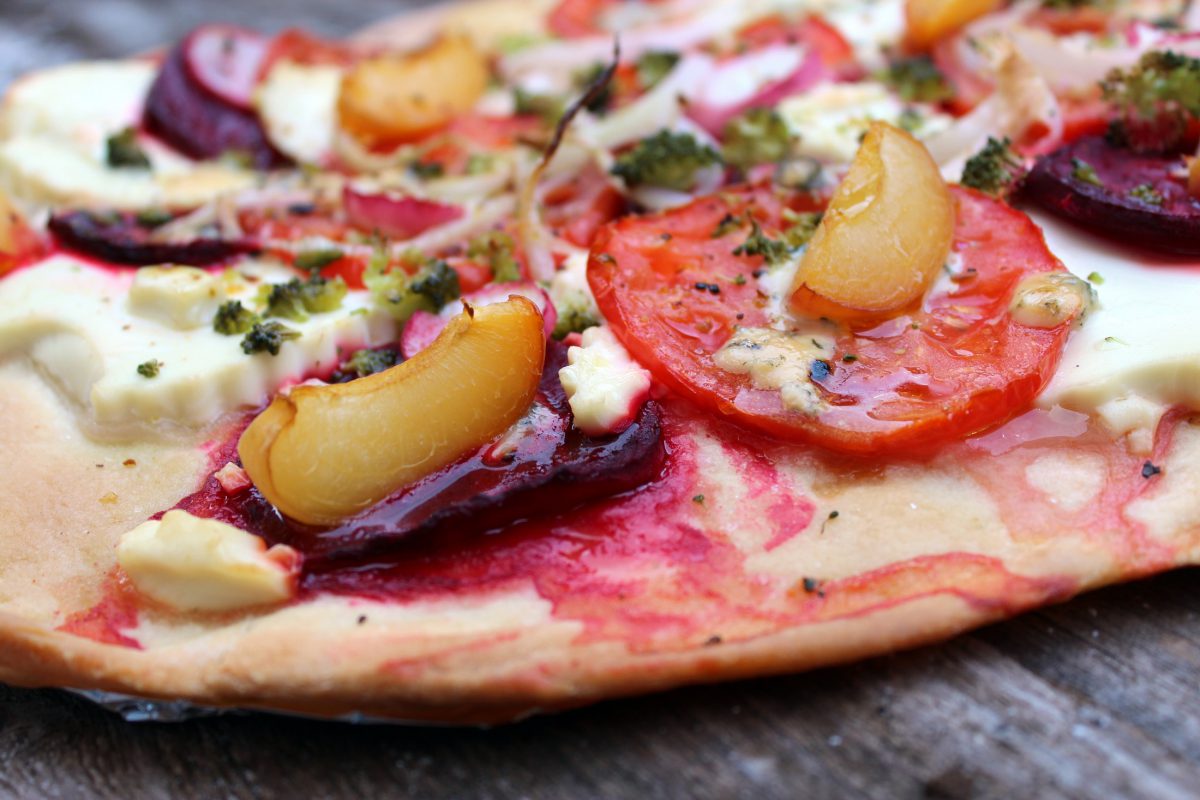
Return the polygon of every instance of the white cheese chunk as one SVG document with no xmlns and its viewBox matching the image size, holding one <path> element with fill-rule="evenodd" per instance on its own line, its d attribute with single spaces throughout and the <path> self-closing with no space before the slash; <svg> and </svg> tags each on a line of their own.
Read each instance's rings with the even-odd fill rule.
<svg viewBox="0 0 1200 800">
<path fill-rule="evenodd" d="M 925 105 L 904 102 L 884 85 L 870 82 L 856 83 L 832 83 L 815 86 L 803 94 L 787 98 L 776 109 L 792 131 L 800 137 L 797 153 L 830 162 L 847 163 L 852 160 L 871 121 L 881 120 L 907 129 L 919 139 L 945 129 L 952 123 L 950 117 Z"/>
<path fill-rule="evenodd" d="M 150 319 L 180 330 L 200 327 L 210 324 L 218 307 L 225 297 L 224 286 L 218 276 L 199 268 L 180 266 L 150 266 L 136 270 L 129 294 L 129 309 L 133 314 Z"/>
<path fill-rule="evenodd" d="M 1048 246 L 1078 277 L 1094 273 L 1103 283 L 1096 288 L 1099 303 L 1079 330 L 1073 331 L 1056 374 L 1037 400 L 1043 408 L 1058 406 L 1098 415 L 1117 434 L 1129 434 L 1135 450 L 1144 450 L 1164 408 L 1176 404 L 1200 410 L 1200 337 L 1194 335 L 1196 310 L 1200 305 L 1200 262 L 1192 266 L 1138 263 L 1141 254 L 1122 252 L 1113 245 L 1040 213 L 1033 216 L 1043 228 Z"/>
<path fill-rule="evenodd" d="M 566 259 L 562 268 L 554 274 L 547 289 L 560 320 L 567 318 L 601 320 L 602 318 L 587 281 L 587 266 L 588 254 L 585 250 L 570 254 Z"/>
<path fill-rule="evenodd" d="M 259 404 L 281 385 L 334 366 L 348 351 L 396 340 L 396 325 L 386 311 L 372 309 L 368 292 L 351 290 L 338 310 L 312 315 L 304 322 L 283 321 L 301 336 L 283 344 L 277 357 L 264 352 L 247 356 L 240 348 L 241 337 L 217 334 L 209 324 L 184 330 L 158 316 L 138 314 L 150 300 L 131 302 L 130 291 L 135 282 L 135 270 L 102 268 L 59 254 L 0 279 L 0 356 L 24 353 L 66 398 L 80 407 L 86 421 L 116 434 L 125 426 L 138 427 L 163 420 L 198 427 L 235 408 Z M 245 260 L 231 274 L 219 278 L 219 291 L 252 307 L 261 282 L 285 282 L 295 274 L 283 265 Z M 165 314 L 193 321 L 204 312 L 170 300 Z M 161 364 L 156 378 L 139 375 L 137 366 L 152 359 Z M 253 282 L 236 277 L 241 273 L 252 274 Z"/>
<path fill-rule="evenodd" d="M 820 414 L 827 406 L 811 377 L 814 362 L 827 360 L 835 349 L 832 338 L 801 332 L 782 331 L 768 328 L 739 328 L 713 356 L 714 365 L 725 371 L 749 376 L 753 386 L 760 390 L 779 390 L 782 403 L 787 408 L 810 416 Z"/>
<path fill-rule="evenodd" d="M 148 60 L 82 62 L 36 72 L 16 82 L 6 95 L 0 115 L 0 137 L 7 139 L 24 137 L 70 143 L 81 153 L 99 156 L 108 135 L 134 124 L 140 119 L 144 99 L 157 71 L 156 65 Z"/>
<path fill-rule="evenodd" d="M 903 36 L 906 25 L 904 14 L 904 0 L 862 0 L 858 2 L 826 2 L 827 7 L 821 13 L 846 39 L 851 45 L 859 62 L 870 71 L 886 67 L 887 53 Z"/>
<path fill-rule="evenodd" d="M 344 72 L 340 67 L 329 65 L 303 65 L 290 60 L 281 60 L 273 66 L 256 92 L 255 103 L 269 139 L 280 150 L 300 163 L 321 164 L 333 152 L 337 101 Z"/>
<path fill-rule="evenodd" d="M 592 327 L 582 333 L 582 346 L 571 346 L 568 351 L 568 365 L 559 370 L 559 377 L 567 396 L 574 418 L 574 426 L 588 435 L 603 435 L 621 431 L 634 419 L 647 398 L 651 384 L 650 373 L 635 362 L 608 327 Z"/>
<path fill-rule="evenodd" d="M 122 536 L 117 549 L 118 562 L 139 592 L 172 608 L 185 611 L 228 611 L 286 601 L 295 594 L 300 558 L 293 548 L 278 544 L 268 549 L 261 538 L 220 521 L 196 517 L 183 510 L 170 510 L 159 520 L 145 522 Z"/>
</svg>

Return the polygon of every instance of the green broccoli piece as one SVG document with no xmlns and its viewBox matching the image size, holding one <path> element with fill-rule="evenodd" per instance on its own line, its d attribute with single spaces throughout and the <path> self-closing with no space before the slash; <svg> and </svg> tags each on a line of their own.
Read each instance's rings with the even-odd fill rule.
<svg viewBox="0 0 1200 800">
<path fill-rule="evenodd" d="M 1151 206 L 1162 206 L 1164 202 L 1164 198 L 1162 194 L 1150 184 L 1144 183 L 1136 186 L 1129 190 L 1128 195 L 1132 198 Z"/>
<path fill-rule="evenodd" d="M 789 257 L 792 249 L 786 241 L 773 239 L 764 234 L 757 220 L 752 220 L 752 229 L 744 242 L 732 251 L 733 255 L 746 256 L 762 256 L 767 263 L 773 265 L 781 263 Z"/>
<path fill-rule="evenodd" d="M 259 315 L 245 308 L 239 300 L 232 300 L 221 305 L 216 312 L 213 323 L 213 328 L 215 332 L 225 335 L 235 335 L 247 333 L 260 319 Z"/>
<path fill-rule="evenodd" d="M 607 69 L 608 65 L 604 63 L 598 63 L 575 73 L 573 83 L 578 90 L 585 90 L 601 78 Z M 604 114 L 609 108 L 613 100 L 613 93 L 611 80 L 584 106 L 587 110 L 596 114 Z"/>
<path fill-rule="evenodd" d="M 422 180 L 427 180 L 436 179 L 444 176 L 445 172 L 445 168 L 443 164 L 436 162 L 429 162 L 420 160 L 416 160 L 408 164 L 408 171 L 416 177 Z"/>
<path fill-rule="evenodd" d="M 151 163 L 147 155 L 138 142 L 136 131 L 131 127 L 127 127 L 108 137 L 106 141 L 106 162 L 112 168 L 151 169 Z"/>
<path fill-rule="evenodd" d="M 611 172 L 625 181 L 630 187 L 651 186 L 686 192 L 695 186 L 697 173 L 704 168 L 722 163 L 721 155 L 712 148 L 698 142 L 694 136 L 688 133 L 676 133 L 665 129 L 635 144 L 633 148 L 619 156 Z"/>
<path fill-rule="evenodd" d="M 1101 83 L 1103 97 L 1112 107 L 1116 117 L 1110 125 L 1110 139 L 1118 144 L 1146 152 L 1171 152 L 1184 145 L 1190 122 L 1200 116 L 1200 60 L 1169 51 L 1161 52 L 1145 53 L 1136 65 L 1129 69 L 1113 69 Z"/>
<path fill-rule="evenodd" d="M 996 197 L 1005 197 L 1013 191 L 1025 174 L 1025 167 L 1022 159 L 1012 148 L 1010 139 L 1006 138 L 999 140 L 989 136 L 986 145 L 965 163 L 960 181 L 961 185 L 977 190 Z"/>
<path fill-rule="evenodd" d="M 953 92 L 944 75 L 930 58 L 924 54 L 910 57 L 895 58 L 877 77 L 896 92 L 906 102 L 937 103 L 948 100 L 952 97 Z"/>
<path fill-rule="evenodd" d="M 157 377 L 163 364 L 160 360 L 151 359 L 138 365 L 136 368 L 137 373 L 143 377 L 148 378 L 152 378 Z"/>
<path fill-rule="evenodd" d="M 522 280 L 522 276 L 520 266 L 514 254 L 514 242 L 510 235 L 502 231 L 490 231 L 479 236 L 470 242 L 467 251 L 468 257 L 480 263 L 486 264 L 491 268 L 494 282 L 514 282 Z"/>
<path fill-rule="evenodd" d="M 555 307 L 558 314 L 555 327 L 552 333 L 553 338 L 559 341 L 571 333 L 580 333 L 588 328 L 599 325 L 600 321 L 591 309 L 584 302 L 578 303 L 564 303 L 561 308 Z"/>
<path fill-rule="evenodd" d="M 399 354 L 393 349 L 384 348 L 382 349 L 362 349 L 354 352 L 350 358 L 340 366 L 334 377 L 334 382 L 343 382 L 377 373 L 396 365 L 399 361 Z"/>
<path fill-rule="evenodd" d="M 784 220 L 789 223 L 789 227 L 784 231 L 783 239 L 790 248 L 797 249 L 807 244 L 815 234 L 823 216 L 821 212 L 795 212 L 789 209 L 784 209 L 783 214 Z"/>
<path fill-rule="evenodd" d="M 461 295 L 458 274 L 441 259 L 430 260 L 411 277 L 402 269 L 389 269 L 386 255 L 381 253 L 371 259 L 363 278 L 366 285 L 376 303 L 386 309 L 399 321 L 404 322 L 418 310 L 435 312 Z"/>
<path fill-rule="evenodd" d="M 517 86 L 514 90 L 514 109 L 516 114 L 526 116 L 538 116 L 548 125 L 555 125 L 565 112 L 565 104 L 562 98 L 551 95 L 529 92 Z"/>
<path fill-rule="evenodd" d="M 248 355 L 266 351 L 273 356 L 277 356 L 284 341 L 298 338 L 300 333 L 278 322 L 269 321 L 267 322 L 256 322 L 241 341 L 241 350 Z"/>
<path fill-rule="evenodd" d="M 789 156 L 794 146 L 794 138 L 786 123 L 776 111 L 768 108 L 753 108 L 726 124 L 723 133 L 722 156 L 726 162 L 743 170 L 759 164 L 781 162 Z"/>
<path fill-rule="evenodd" d="M 1077 158 L 1072 158 L 1072 177 L 1077 180 L 1094 186 L 1101 187 L 1104 185 L 1093 166 L 1084 160 Z"/>
<path fill-rule="evenodd" d="M 495 158 L 491 154 L 474 153 L 469 155 L 464 168 L 465 174 L 470 175 L 475 175 L 485 173 L 491 171 L 495 162 Z"/>
<path fill-rule="evenodd" d="M 306 281 L 296 279 L 283 283 L 260 287 L 260 299 L 265 305 L 265 316 L 283 318 L 298 322 L 306 321 L 309 313 L 324 313 L 338 309 L 347 292 L 347 286 L 342 278 L 326 279 L 319 276 L 314 276 Z"/>
<path fill-rule="evenodd" d="M 330 247 L 307 250 L 296 254 L 292 264 L 298 269 L 313 273 L 317 272 L 342 258 L 344 254 L 341 249 Z"/>
<path fill-rule="evenodd" d="M 639 82 L 645 91 L 653 88 L 672 71 L 680 59 L 680 55 L 674 52 L 666 51 L 649 51 L 640 56 L 636 64 L 636 69 Z"/>
<path fill-rule="evenodd" d="M 140 210 L 135 214 L 135 218 L 138 224 L 144 227 L 153 228 L 159 227 L 173 220 L 175 216 L 170 212 L 161 208 L 148 208 Z"/>
</svg>

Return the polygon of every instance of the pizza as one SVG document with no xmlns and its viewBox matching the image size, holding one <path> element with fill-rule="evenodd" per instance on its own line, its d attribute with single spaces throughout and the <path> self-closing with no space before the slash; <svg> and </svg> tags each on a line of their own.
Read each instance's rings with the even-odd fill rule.
<svg viewBox="0 0 1200 800">
<path fill-rule="evenodd" d="M 8 88 L 0 115 L 0 520 L 0 679 L 16 685 L 72 687 L 225 707 L 479 724 L 690 683 L 802 670 L 928 643 L 1101 585 L 1200 562 L 1200 348 L 1188 332 L 1200 290 L 1200 17 L 1173 0 L 768 0 L 736 3 L 713 0 L 477 0 L 409 13 L 337 42 L 293 28 L 272 34 L 212 23 L 147 56 L 65 65 L 26 75 Z"/>
</svg>

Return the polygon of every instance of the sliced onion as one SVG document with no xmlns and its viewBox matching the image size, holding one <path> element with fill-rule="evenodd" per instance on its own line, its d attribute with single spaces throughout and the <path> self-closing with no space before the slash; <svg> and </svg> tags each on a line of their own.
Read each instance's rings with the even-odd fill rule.
<svg viewBox="0 0 1200 800">
<path fill-rule="evenodd" d="M 189 72 L 199 85 L 219 99 L 241 109 L 251 110 L 253 94 L 269 49 L 269 40 L 258 32 L 230 25 L 214 24 L 196 28 L 183 42 L 184 59 Z"/>
<path fill-rule="evenodd" d="M 535 284 L 528 282 L 492 283 L 476 291 L 463 296 L 462 300 L 475 307 L 502 302 L 514 295 L 526 297 L 538 307 L 543 316 L 545 336 L 549 339 L 557 322 L 557 312 L 548 294 Z M 460 301 L 454 301 L 436 313 L 418 311 L 406 322 L 401 338 L 401 351 L 406 359 L 411 358 L 433 342 L 453 317 L 462 311 Z"/>
<path fill-rule="evenodd" d="M 687 107 L 686 115 L 712 134 L 719 135 L 729 121 L 750 109 L 775 106 L 783 99 L 802 92 L 829 76 L 818 54 L 800 45 L 777 45 L 725 62 L 715 68 L 696 98 Z M 766 73 L 764 82 L 754 81 L 755 72 Z M 735 85 L 746 79 L 750 75 L 751 83 L 744 87 Z M 771 71 L 782 64 L 784 73 L 774 72 L 775 77 L 771 77 Z"/>
<path fill-rule="evenodd" d="M 685 15 L 682 20 L 628 30 L 621 33 L 621 48 L 624 59 L 635 59 L 648 51 L 659 50 L 686 52 L 719 36 L 735 32 L 753 14 L 752 3 L 720 2 L 701 14 Z M 550 43 L 525 49 L 507 56 L 500 61 L 501 74 L 510 79 L 536 71 L 572 71 L 607 61 L 612 49 L 612 35 L 602 35 Z"/>
<path fill-rule="evenodd" d="M 644 208 L 657 211 L 675 208 L 685 205 L 700 196 L 710 194 L 720 188 L 724 181 L 724 168 L 720 165 L 712 165 L 697 172 L 696 185 L 691 191 L 681 191 L 659 187 L 643 186 L 633 190 L 628 194 L 635 202 Z"/>
<path fill-rule="evenodd" d="M 395 245 L 394 250 L 398 254 L 410 249 L 415 249 L 427 253 L 436 253 L 493 228 L 512 214 L 516 207 L 516 201 L 512 195 L 502 195 L 487 200 L 480 204 L 471 208 L 469 212 L 450 222 L 428 230 L 421 235 Z"/>
<path fill-rule="evenodd" d="M 1045 128 L 1037 143 L 1039 152 L 1051 150 L 1062 140 L 1063 120 L 1057 99 L 1045 81 L 1008 39 L 998 39 L 992 43 L 996 64 L 995 73 L 996 91 L 968 114 L 958 119 L 949 127 L 925 139 L 925 145 L 948 179 L 958 180 L 964 162 L 985 144 L 989 135 L 997 138 L 1006 137 L 1019 142 L 1038 125 Z"/>
<path fill-rule="evenodd" d="M 589 129 L 589 139 L 602 149 L 611 150 L 652 135 L 663 129 L 672 127 L 682 116 L 680 100 L 689 102 L 697 96 L 713 71 L 716 63 L 709 57 L 701 54 L 690 54 L 683 57 L 673 70 L 649 92 L 628 105 L 595 122 Z"/>
<path fill-rule="evenodd" d="M 464 211 L 461 206 L 446 204 L 409 195 L 399 195 L 388 192 L 363 192 L 348 184 L 343 191 L 343 206 L 348 222 L 355 227 L 376 231 L 390 238 L 407 240 L 427 231 L 447 224 L 463 217 Z"/>
</svg>

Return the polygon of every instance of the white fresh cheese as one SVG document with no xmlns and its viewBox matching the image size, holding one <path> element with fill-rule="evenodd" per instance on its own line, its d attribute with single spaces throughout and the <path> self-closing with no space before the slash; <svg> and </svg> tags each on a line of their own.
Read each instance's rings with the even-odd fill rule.
<svg viewBox="0 0 1200 800">
<path fill-rule="evenodd" d="M 826 405 L 811 376 L 811 372 L 814 362 L 828 359 L 834 348 L 834 341 L 827 336 L 813 335 L 805 332 L 783 331 L 770 328 L 737 328 L 729 339 L 713 356 L 713 363 L 721 369 L 734 374 L 748 375 L 754 388 L 765 390 L 778 390 L 786 408 L 808 415 L 818 415 Z"/>
<path fill-rule="evenodd" d="M 821 13 L 846 39 L 851 45 L 859 62 L 872 71 L 882 68 L 887 64 L 887 51 L 902 39 L 906 26 L 904 14 L 904 0 L 862 0 L 858 2 L 831 2 Z"/>
<path fill-rule="evenodd" d="M 220 521 L 196 517 L 183 510 L 170 510 L 159 520 L 148 521 L 122 535 L 117 550 L 118 562 L 139 592 L 161 603 L 182 611 L 228 611 L 286 601 L 295 594 L 300 558 L 293 548 L 278 544 L 268 549 L 261 538 Z"/>
<path fill-rule="evenodd" d="M 12 85 L 0 110 L 0 187 L 18 199 L 35 206 L 63 204 L 122 209 L 198 205 L 222 193 L 250 188 L 256 179 L 253 173 L 217 163 L 198 163 L 172 151 L 160 142 L 143 135 L 138 139 L 151 162 L 152 169 L 115 169 L 106 164 L 107 137 L 139 122 L 145 97 L 158 67 L 145 60 L 85 62 L 34 73 Z"/>
<path fill-rule="evenodd" d="M 216 310 L 225 299 L 225 282 L 211 272 L 196 267 L 180 266 L 151 266 L 137 269 L 129 293 L 129 310 L 134 314 L 180 330 L 202 327 L 211 323 Z"/>
<path fill-rule="evenodd" d="M 14 83 L 6 95 L 0 115 L 0 137 L 7 139 L 24 137 L 70 143 L 82 153 L 99 154 L 109 134 L 137 123 L 141 113 L 144 98 L 157 72 L 156 64 L 145 60 L 83 62 L 36 72 Z"/>
<path fill-rule="evenodd" d="M 282 321 L 302 336 L 283 343 L 279 355 L 242 353 L 239 336 L 218 335 L 208 323 L 200 327 L 180 327 L 180 321 L 191 324 L 213 306 L 207 290 L 193 296 L 198 310 L 172 292 L 151 287 L 152 280 L 137 281 L 138 270 L 100 268 L 60 254 L 0 279 L 0 356 L 22 354 L 83 412 L 85 419 L 109 432 L 163 420 L 198 427 L 235 408 L 259 404 L 282 384 L 333 364 L 348 350 L 395 341 L 395 324 L 385 312 L 372 310 L 367 292 L 350 292 L 337 311 L 312 315 L 305 322 Z M 217 292 L 253 307 L 260 283 L 288 281 L 294 274 L 282 265 L 245 261 L 232 273 L 218 277 Z M 137 372 L 138 365 L 153 360 L 161 363 L 157 377 L 147 378 Z M 238 277 L 243 271 L 256 279 L 252 282 Z M 132 294 L 135 283 L 147 283 Z"/>
<path fill-rule="evenodd" d="M 592 327 L 582 333 L 582 346 L 571 346 L 568 351 L 568 365 L 559 370 L 559 377 L 573 413 L 575 427 L 592 436 L 619 432 L 634 418 L 647 398 L 651 384 L 650 373 L 635 362 L 608 327 Z"/>
<path fill-rule="evenodd" d="M 344 72 L 340 67 L 329 65 L 304 65 L 288 60 L 281 60 L 274 65 L 255 93 L 255 103 L 269 139 L 280 150 L 300 163 L 322 164 L 333 151 L 337 113 L 337 101 Z"/>
<path fill-rule="evenodd" d="M 718 107 L 735 106 L 750 99 L 765 87 L 789 77 L 800 67 L 806 56 L 805 48 L 797 45 L 781 44 L 766 47 L 754 52 L 738 57 L 716 69 L 700 90 L 698 100 Z"/>
<path fill-rule="evenodd" d="M 1062 407 L 1096 415 L 1118 434 L 1131 434 L 1130 444 L 1143 452 L 1163 411 L 1175 403 L 1200 410 L 1200 337 L 1196 336 L 1196 309 L 1200 308 L 1200 263 L 1184 266 L 1138 264 L 1139 255 L 1129 253 L 1045 215 L 1033 215 L 1043 228 L 1048 246 L 1076 276 L 1098 275 L 1104 281 L 1096 289 L 1099 303 L 1079 329 L 1073 331 L 1055 376 L 1037 399 L 1042 408 Z"/>
<path fill-rule="evenodd" d="M 588 255 L 586 251 L 578 251 L 569 255 L 564 262 L 563 267 L 554 274 L 547 289 L 560 319 L 570 315 L 598 320 L 602 318 L 587 281 L 587 265 Z"/>
<path fill-rule="evenodd" d="M 830 162 L 847 163 L 852 160 L 870 123 L 876 119 L 909 129 L 918 139 L 948 128 L 952 121 L 950 117 L 927 106 L 905 103 L 882 84 L 870 82 L 823 84 L 781 102 L 776 109 L 793 132 L 799 136 L 798 154 Z"/>
</svg>

